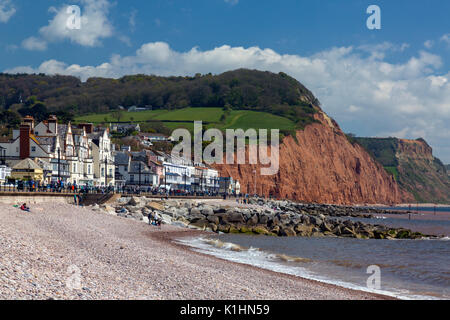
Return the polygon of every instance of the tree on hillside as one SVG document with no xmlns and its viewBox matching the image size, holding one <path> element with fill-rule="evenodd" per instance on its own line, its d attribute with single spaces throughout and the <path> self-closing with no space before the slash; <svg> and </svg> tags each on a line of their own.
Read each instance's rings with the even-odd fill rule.
<svg viewBox="0 0 450 320">
<path fill-rule="evenodd" d="M 116 119 L 117 119 L 118 122 L 120 122 L 123 117 L 123 111 L 121 110 L 116 110 L 112 112 L 112 117 Z"/>
</svg>

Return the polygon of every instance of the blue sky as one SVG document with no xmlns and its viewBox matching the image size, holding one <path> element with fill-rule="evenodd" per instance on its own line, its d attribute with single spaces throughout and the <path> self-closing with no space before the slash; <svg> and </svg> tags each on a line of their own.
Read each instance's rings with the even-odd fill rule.
<svg viewBox="0 0 450 320">
<path fill-rule="evenodd" d="M 337 120 L 344 131 L 366 136 L 395 136 L 406 138 L 424 137 L 433 147 L 437 156 L 450 163 L 450 21 L 450 0 L 410 1 L 316 0 L 312 1 L 290 0 L 276 1 L 254 0 L 110 0 L 74 0 L 62 1 L 0 0 L 0 70 L 11 72 L 37 72 L 71 74 L 85 79 L 91 76 L 119 77 L 131 73 L 175 74 L 216 73 L 240 67 L 287 72 L 309 87 L 321 101 L 323 109 Z M 68 30 L 65 26 L 67 5 L 78 5 L 81 9 L 82 21 L 81 30 Z M 367 7 L 376 3 L 381 9 L 381 30 L 370 30 L 366 27 Z"/>
</svg>

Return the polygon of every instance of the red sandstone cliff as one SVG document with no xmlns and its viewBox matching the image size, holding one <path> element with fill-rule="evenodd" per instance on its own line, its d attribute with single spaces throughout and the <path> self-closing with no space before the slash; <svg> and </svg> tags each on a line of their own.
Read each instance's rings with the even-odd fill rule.
<svg viewBox="0 0 450 320">
<path fill-rule="evenodd" d="M 413 201 L 411 193 L 401 190 L 392 175 L 387 174 L 383 167 L 377 162 L 358 144 L 353 145 L 348 140 L 337 124 L 321 111 L 314 116 L 320 122 L 309 125 L 303 130 L 297 131 L 296 136 L 297 141 L 291 136 L 285 138 L 280 145 L 280 169 L 277 175 L 269 176 L 259 176 L 261 170 L 257 170 L 256 181 L 256 192 L 261 195 L 278 197 L 307 202 L 345 204 L 381 203 L 388 204 Z M 260 166 L 250 165 L 228 165 L 215 165 L 222 175 L 229 176 L 239 180 L 241 184 L 241 193 L 254 193 L 255 179 L 254 170 Z"/>
</svg>

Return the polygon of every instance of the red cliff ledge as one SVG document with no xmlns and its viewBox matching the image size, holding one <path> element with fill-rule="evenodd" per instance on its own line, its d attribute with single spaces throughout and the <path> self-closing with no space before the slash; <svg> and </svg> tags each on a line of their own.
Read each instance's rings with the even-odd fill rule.
<svg viewBox="0 0 450 320">
<path fill-rule="evenodd" d="M 314 116 L 319 123 L 310 124 L 304 129 L 296 132 L 296 140 L 291 136 L 285 137 L 280 146 L 280 169 L 277 175 L 269 176 L 260 176 L 259 165 L 218 165 L 214 166 L 225 176 L 230 176 L 240 181 L 242 193 L 254 194 L 255 190 L 255 177 L 254 170 L 258 168 L 256 178 L 256 193 L 261 195 L 312 203 L 343 204 L 393 204 L 413 201 L 413 196 L 399 187 L 394 178 L 385 171 L 381 164 L 377 162 L 358 144 L 351 144 L 336 122 L 321 111 Z"/>
</svg>

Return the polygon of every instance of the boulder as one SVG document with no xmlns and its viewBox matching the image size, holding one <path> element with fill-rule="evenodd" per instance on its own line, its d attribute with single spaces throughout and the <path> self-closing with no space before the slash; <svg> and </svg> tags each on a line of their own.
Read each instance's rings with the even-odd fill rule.
<svg viewBox="0 0 450 320">
<path fill-rule="evenodd" d="M 311 224 L 316 225 L 314 226 L 319 226 L 324 222 L 319 218 L 314 216 L 310 216 L 310 220 Z"/>
<path fill-rule="evenodd" d="M 230 229 L 231 226 L 228 224 L 221 224 L 220 226 L 219 224 L 217 231 L 219 231 L 223 233 L 229 233 Z"/>
<path fill-rule="evenodd" d="M 137 211 L 136 212 L 132 212 L 131 215 L 133 219 L 134 217 L 134 219 L 142 221 L 144 216 L 143 215 L 141 212 Z"/>
<path fill-rule="evenodd" d="M 226 214 L 222 215 L 222 220 L 229 223 L 243 223 L 244 221 L 244 219 L 241 213 L 239 212 L 235 212 L 229 213 L 227 212 Z"/>
<path fill-rule="evenodd" d="M 270 217 L 268 215 L 264 214 L 262 215 L 260 215 L 259 218 L 259 223 L 263 225 L 267 225 L 269 223 Z"/>
<path fill-rule="evenodd" d="M 281 227 L 280 229 L 280 226 L 276 225 L 278 226 L 274 226 L 271 230 L 270 229 L 271 233 L 278 235 L 280 231 Z"/>
<path fill-rule="evenodd" d="M 146 208 L 152 209 L 153 210 L 164 211 L 164 206 L 160 203 L 154 202 L 150 202 L 146 204 Z"/>
<path fill-rule="evenodd" d="M 199 219 L 195 221 L 190 223 L 190 225 L 194 226 L 201 229 L 205 229 L 210 223 L 208 220 L 204 219 Z"/>
<path fill-rule="evenodd" d="M 200 211 L 202 215 L 203 214 L 205 216 L 213 215 L 214 213 L 214 211 L 212 207 L 208 206 L 203 206 Z"/>
<path fill-rule="evenodd" d="M 252 232 L 259 235 L 269 235 L 270 233 L 267 229 L 266 227 L 262 226 L 256 226 L 252 228 Z"/>
<path fill-rule="evenodd" d="M 214 215 L 208 215 L 207 220 L 214 224 L 218 225 L 220 222 L 220 220 L 218 216 Z"/>
<path fill-rule="evenodd" d="M 136 205 L 140 204 L 140 199 L 136 197 L 132 197 L 128 202 L 127 204 L 131 206 L 138 206 Z"/>
<path fill-rule="evenodd" d="M 247 225 L 252 226 L 254 226 L 258 224 L 259 218 L 258 220 L 258 216 L 259 215 L 255 214 L 254 215 L 250 217 L 247 221 Z"/>
<path fill-rule="evenodd" d="M 218 228 L 216 224 L 212 223 L 211 222 L 208 226 L 209 229 L 213 232 L 217 232 Z"/>
<path fill-rule="evenodd" d="M 197 216 L 201 215 L 201 213 L 200 209 L 196 208 L 191 208 L 189 212 L 190 215 L 193 216 Z"/>
<path fill-rule="evenodd" d="M 239 229 L 240 233 L 248 234 L 252 234 L 253 232 L 252 228 L 244 225 L 242 225 Z"/>
<path fill-rule="evenodd" d="M 298 236 L 302 236 L 307 237 L 311 236 L 313 227 L 311 225 L 299 224 L 294 227 L 294 230 Z"/>
<path fill-rule="evenodd" d="M 295 233 L 294 228 L 290 227 L 282 227 L 279 232 L 279 235 L 287 237 L 291 237 L 296 236 L 296 231 Z"/>
<path fill-rule="evenodd" d="M 230 225 L 229 232 L 230 233 L 234 233 L 236 234 L 240 233 L 240 227 L 236 227 L 235 225 Z"/>
<path fill-rule="evenodd" d="M 332 227 L 327 222 L 323 222 L 320 226 L 320 230 L 323 232 L 332 232 Z"/>
</svg>

